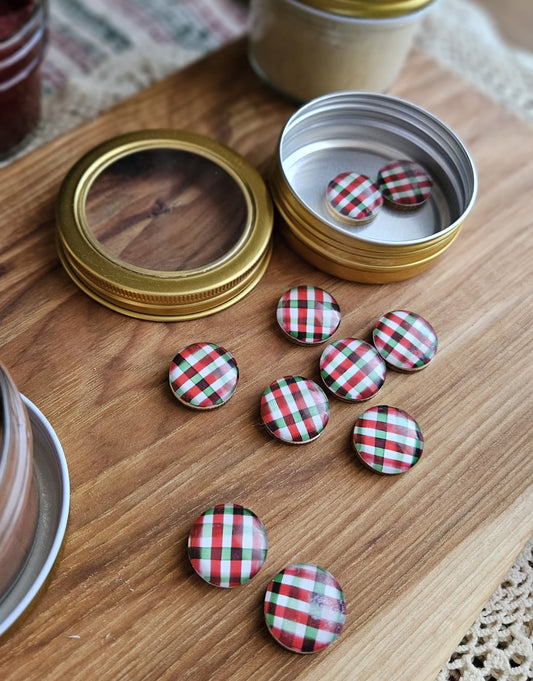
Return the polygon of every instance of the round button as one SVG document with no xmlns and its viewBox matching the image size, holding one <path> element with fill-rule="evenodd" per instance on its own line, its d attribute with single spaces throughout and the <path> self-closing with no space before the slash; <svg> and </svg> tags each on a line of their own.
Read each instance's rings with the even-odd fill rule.
<svg viewBox="0 0 533 681">
<path fill-rule="evenodd" d="M 395 207 L 404 209 L 415 208 L 426 202 L 430 195 L 433 182 L 422 166 L 415 162 L 404 160 L 391 162 L 380 170 L 378 176 L 378 185 L 385 199 Z"/>
<path fill-rule="evenodd" d="M 303 345 L 313 345 L 325 342 L 334 334 L 340 324 L 341 316 L 340 307 L 332 295 L 320 288 L 312 286 L 297 286 L 285 292 L 278 302 L 276 314 L 278 323 L 284 334 L 291 340 Z"/>
<path fill-rule="evenodd" d="M 435 356 L 437 349 L 437 336 L 432 326 L 421 316 L 412 312 L 404 310 L 396 310 L 383 315 L 379 320 L 373 331 L 373 341 L 374 345 L 382 357 L 390 366 L 398 370 L 407 372 L 414 371 L 424 368 Z"/>
<path fill-rule="evenodd" d="M 277 574 L 270 583 L 265 594 L 264 609 L 267 626 L 275 640 L 289 650 L 298 653 L 313 653 L 324 649 L 337 639 L 343 628 L 346 616 L 346 607 L 344 593 L 334 576 L 325 569 L 313 564 L 299 563 L 287 567 Z"/>
<path fill-rule="evenodd" d="M 292 444 L 301 444 L 309 442 L 317 438 L 328 423 L 330 410 L 327 396 L 321 388 L 314 382 L 299 376 L 287 376 L 274 381 L 264 392 L 261 399 L 260 410 L 262 421 L 271 435 L 285 442 Z"/>
<path fill-rule="evenodd" d="M 417 423 L 407 412 L 392 406 L 380 405 L 368 409 L 360 416 L 355 425 L 353 433 L 353 445 L 356 453 L 363 464 L 376 472 L 386 474 L 397 474 L 405 472 L 414 466 L 418 461 L 422 453 L 424 445 L 423 435 Z"/>
<path fill-rule="evenodd" d="M 377 185 L 370 180 L 367 176 L 358 174 L 354 172 L 342 172 L 329 182 L 326 193 L 327 205 L 336 217 L 340 217 L 354 223 L 363 224 L 374 219 L 383 203 L 383 197 Z"/>
<path fill-rule="evenodd" d="M 364 341 L 350 338 L 332 341 L 324 350 L 320 359 L 320 374 L 325 385 L 335 396 L 344 401 L 353 402 L 368 400 L 378 392 L 384 383 L 386 372 L 385 363 L 374 347 Z"/>
<path fill-rule="evenodd" d="M 237 363 L 232 354 L 217 344 L 201 342 L 192 344 L 184 348 L 175 356 L 170 365 L 169 374 L 169 383 L 174 396 L 185 405 L 193 408 L 206 410 L 216 408 L 227 402 L 233 394 L 236 388 L 239 375 Z"/>
<path fill-rule="evenodd" d="M 225 588 L 235 587 L 247 582 L 260 571 L 266 558 L 268 544 L 266 531 L 262 523 L 254 513 L 245 507 L 235 504 L 227 503 L 217 505 L 205 511 L 192 525 L 188 541 L 188 555 L 193 568 L 200 577 L 212 585 Z"/>
</svg>

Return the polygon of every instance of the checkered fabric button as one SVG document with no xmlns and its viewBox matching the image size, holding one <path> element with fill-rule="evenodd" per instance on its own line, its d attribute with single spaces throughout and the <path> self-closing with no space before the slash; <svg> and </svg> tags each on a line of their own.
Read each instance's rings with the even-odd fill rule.
<svg viewBox="0 0 533 681">
<path fill-rule="evenodd" d="M 403 208 L 414 208 L 423 204 L 430 196 L 433 182 L 422 166 L 415 162 L 404 160 L 391 162 L 380 170 L 378 176 L 378 185 L 385 199 L 396 207 Z"/>
<path fill-rule="evenodd" d="M 354 172 L 342 172 L 329 182 L 326 193 L 327 205 L 336 217 L 341 217 L 350 221 L 363 224 L 375 218 L 378 211 L 383 203 L 383 197 L 378 187 L 367 176 L 358 174 Z"/>
<path fill-rule="evenodd" d="M 230 399 L 236 388 L 239 375 L 237 363 L 233 355 L 222 347 L 213 343 L 200 342 L 192 344 L 184 348 L 175 356 L 170 365 L 169 374 L 169 381 L 172 392 L 178 400 L 187 406 L 199 409 L 212 409 L 220 406 Z"/>
<path fill-rule="evenodd" d="M 276 314 L 278 323 L 284 334 L 297 343 L 305 345 L 314 345 L 327 341 L 335 332 L 340 324 L 341 316 L 340 307 L 332 295 L 320 288 L 312 286 L 297 286 L 285 292 L 278 302 Z"/>
<path fill-rule="evenodd" d="M 386 373 L 385 363 L 374 347 L 364 341 L 351 338 L 346 338 L 334 341 L 325 348 L 319 362 L 321 378 L 327 388 L 338 398 L 350 402 L 355 402 L 367 400 L 374 396 L 383 385 Z"/>
<path fill-rule="evenodd" d="M 334 576 L 326 570 L 314 564 L 299 563 L 287 567 L 276 575 L 269 585 L 265 594 L 264 609 L 267 626 L 274 638 L 284 647 L 294 652 L 303 653 L 313 653 L 324 649 L 337 639 L 343 628 L 346 616 L 346 607 L 344 593 Z"/>
<path fill-rule="evenodd" d="M 286 376 L 275 381 L 265 390 L 261 398 L 260 411 L 262 420 L 268 431 L 275 437 L 285 442 L 293 444 L 300 444 L 309 442 L 317 438 L 328 423 L 330 411 L 327 397 L 323 390 L 314 382 L 299 376 Z"/>
<path fill-rule="evenodd" d="M 202 579 L 213 585 L 226 588 L 238 586 L 245 583 L 258 573 L 265 561 L 268 545 L 266 530 L 257 516 L 247 508 L 236 504 L 228 503 L 217 505 L 205 511 L 192 525 L 188 541 L 188 555 L 193 568 Z"/>
<path fill-rule="evenodd" d="M 421 316 L 412 312 L 404 310 L 396 310 L 383 315 L 379 320 L 373 331 L 373 341 L 374 345 L 387 364 L 398 370 L 408 372 L 422 369 L 433 359 L 436 353 L 438 343 L 437 336 L 432 326 Z"/>
<path fill-rule="evenodd" d="M 396 407 L 381 405 L 368 409 L 360 416 L 355 425 L 353 433 L 353 444 L 355 451 L 362 463 L 374 471 L 385 474 L 397 474 L 405 472 L 414 466 L 418 462 L 423 450 L 424 442 L 422 433 L 416 421 L 404 411 Z"/>
</svg>

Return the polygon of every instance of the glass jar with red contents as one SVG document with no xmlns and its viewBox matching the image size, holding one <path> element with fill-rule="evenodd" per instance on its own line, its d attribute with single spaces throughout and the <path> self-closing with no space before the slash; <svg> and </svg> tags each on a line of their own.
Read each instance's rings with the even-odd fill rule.
<svg viewBox="0 0 533 681">
<path fill-rule="evenodd" d="M 41 88 L 40 67 L 43 57 L 47 38 L 48 0 L 0 0 L 0 157 L 5 156 L 24 140 L 39 122 L 41 111 Z"/>
</svg>

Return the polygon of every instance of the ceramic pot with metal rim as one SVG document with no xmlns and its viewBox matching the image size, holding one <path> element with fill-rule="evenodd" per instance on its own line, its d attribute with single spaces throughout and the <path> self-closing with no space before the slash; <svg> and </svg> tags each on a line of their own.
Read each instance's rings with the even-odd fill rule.
<svg viewBox="0 0 533 681">
<path fill-rule="evenodd" d="M 327 93 L 342 90 L 356 90 L 387 91 L 395 81 L 404 63 L 423 18 L 436 0 L 252 0 L 249 40 L 249 58 L 254 69 L 261 77 L 281 92 L 303 102 Z"/>
</svg>

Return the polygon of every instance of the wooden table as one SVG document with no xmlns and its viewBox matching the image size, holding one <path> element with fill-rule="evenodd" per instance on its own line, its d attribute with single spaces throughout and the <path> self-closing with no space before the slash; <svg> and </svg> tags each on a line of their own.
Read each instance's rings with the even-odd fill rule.
<svg viewBox="0 0 533 681">
<path fill-rule="evenodd" d="M 531 383 L 531 279 L 533 131 L 420 53 L 413 53 L 393 92 L 431 110 L 460 135 L 476 160 L 480 181 L 480 197 L 457 242 L 427 273 L 404 283 L 371 286 L 341 281 L 313 269 L 276 238 L 274 257 L 264 278 L 242 302 L 203 320 L 167 324 L 134 320 L 101 307 L 73 285 L 58 262 L 54 241 L 54 201 L 65 172 L 84 151 L 114 135 L 139 128 L 181 127 L 209 135 L 236 149 L 263 172 L 292 107 L 257 80 L 247 65 L 242 42 L 166 80 L 1 171 L 0 356 L 19 387 L 48 417 L 62 442 L 69 464 L 72 487 L 71 517 L 62 554 L 48 587 L 25 618 L 1 639 L 0 676 L 4 681 L 56 680 L 291 680 L 432 681 L 532 534 Z M 439 353 L 430 367 L 412 375 L 389 372 L 384 389 L 371 403 L 396 404 L 417 417 L 427 445 L 420 463 L 408 474 L 392 478 L 375 475 L 354 461 L 348 438 L 362 407 L 333 402 L 331 424 L 317 441 L 295 449 L 272 440 L 258 421 L 260 393 L 274 379 L 291 372 L 316 379 L 320 348 L 302 349 L 286 341 L 277 330 L 274 311 L 279 296 L 290 286 L 303 283 L 325 287 L 338 299 L 344 315 L 339 334 L 366 338 L 379 315 L 394 308 L 409 308 L 428 318 L 439 333 Z M 315 562 L 329 569 L 343 585 L 348 603 L 347 623 L 339 640 L 325 652 L 307 657 L 289 653 L 274 643 L 263 622 L 262 601 L 266 585 L 278 570 L 295 561 Z M 270 548 L 264 568 L 247 586 L 229 590 L 212 588 L 194 574 L 185 554 L 190 524 L 205 508 L 222 501 L 238 502 L 254 510 L 268 529 Z M 170 359 L 184 345 L 204 338 L 224 345 L 238 358 L 241 376 L 237 393 L 227 405 L 210 413 L 197 413 L 180 406 L 168 392 L 167 373 Z"/>
</svg>

